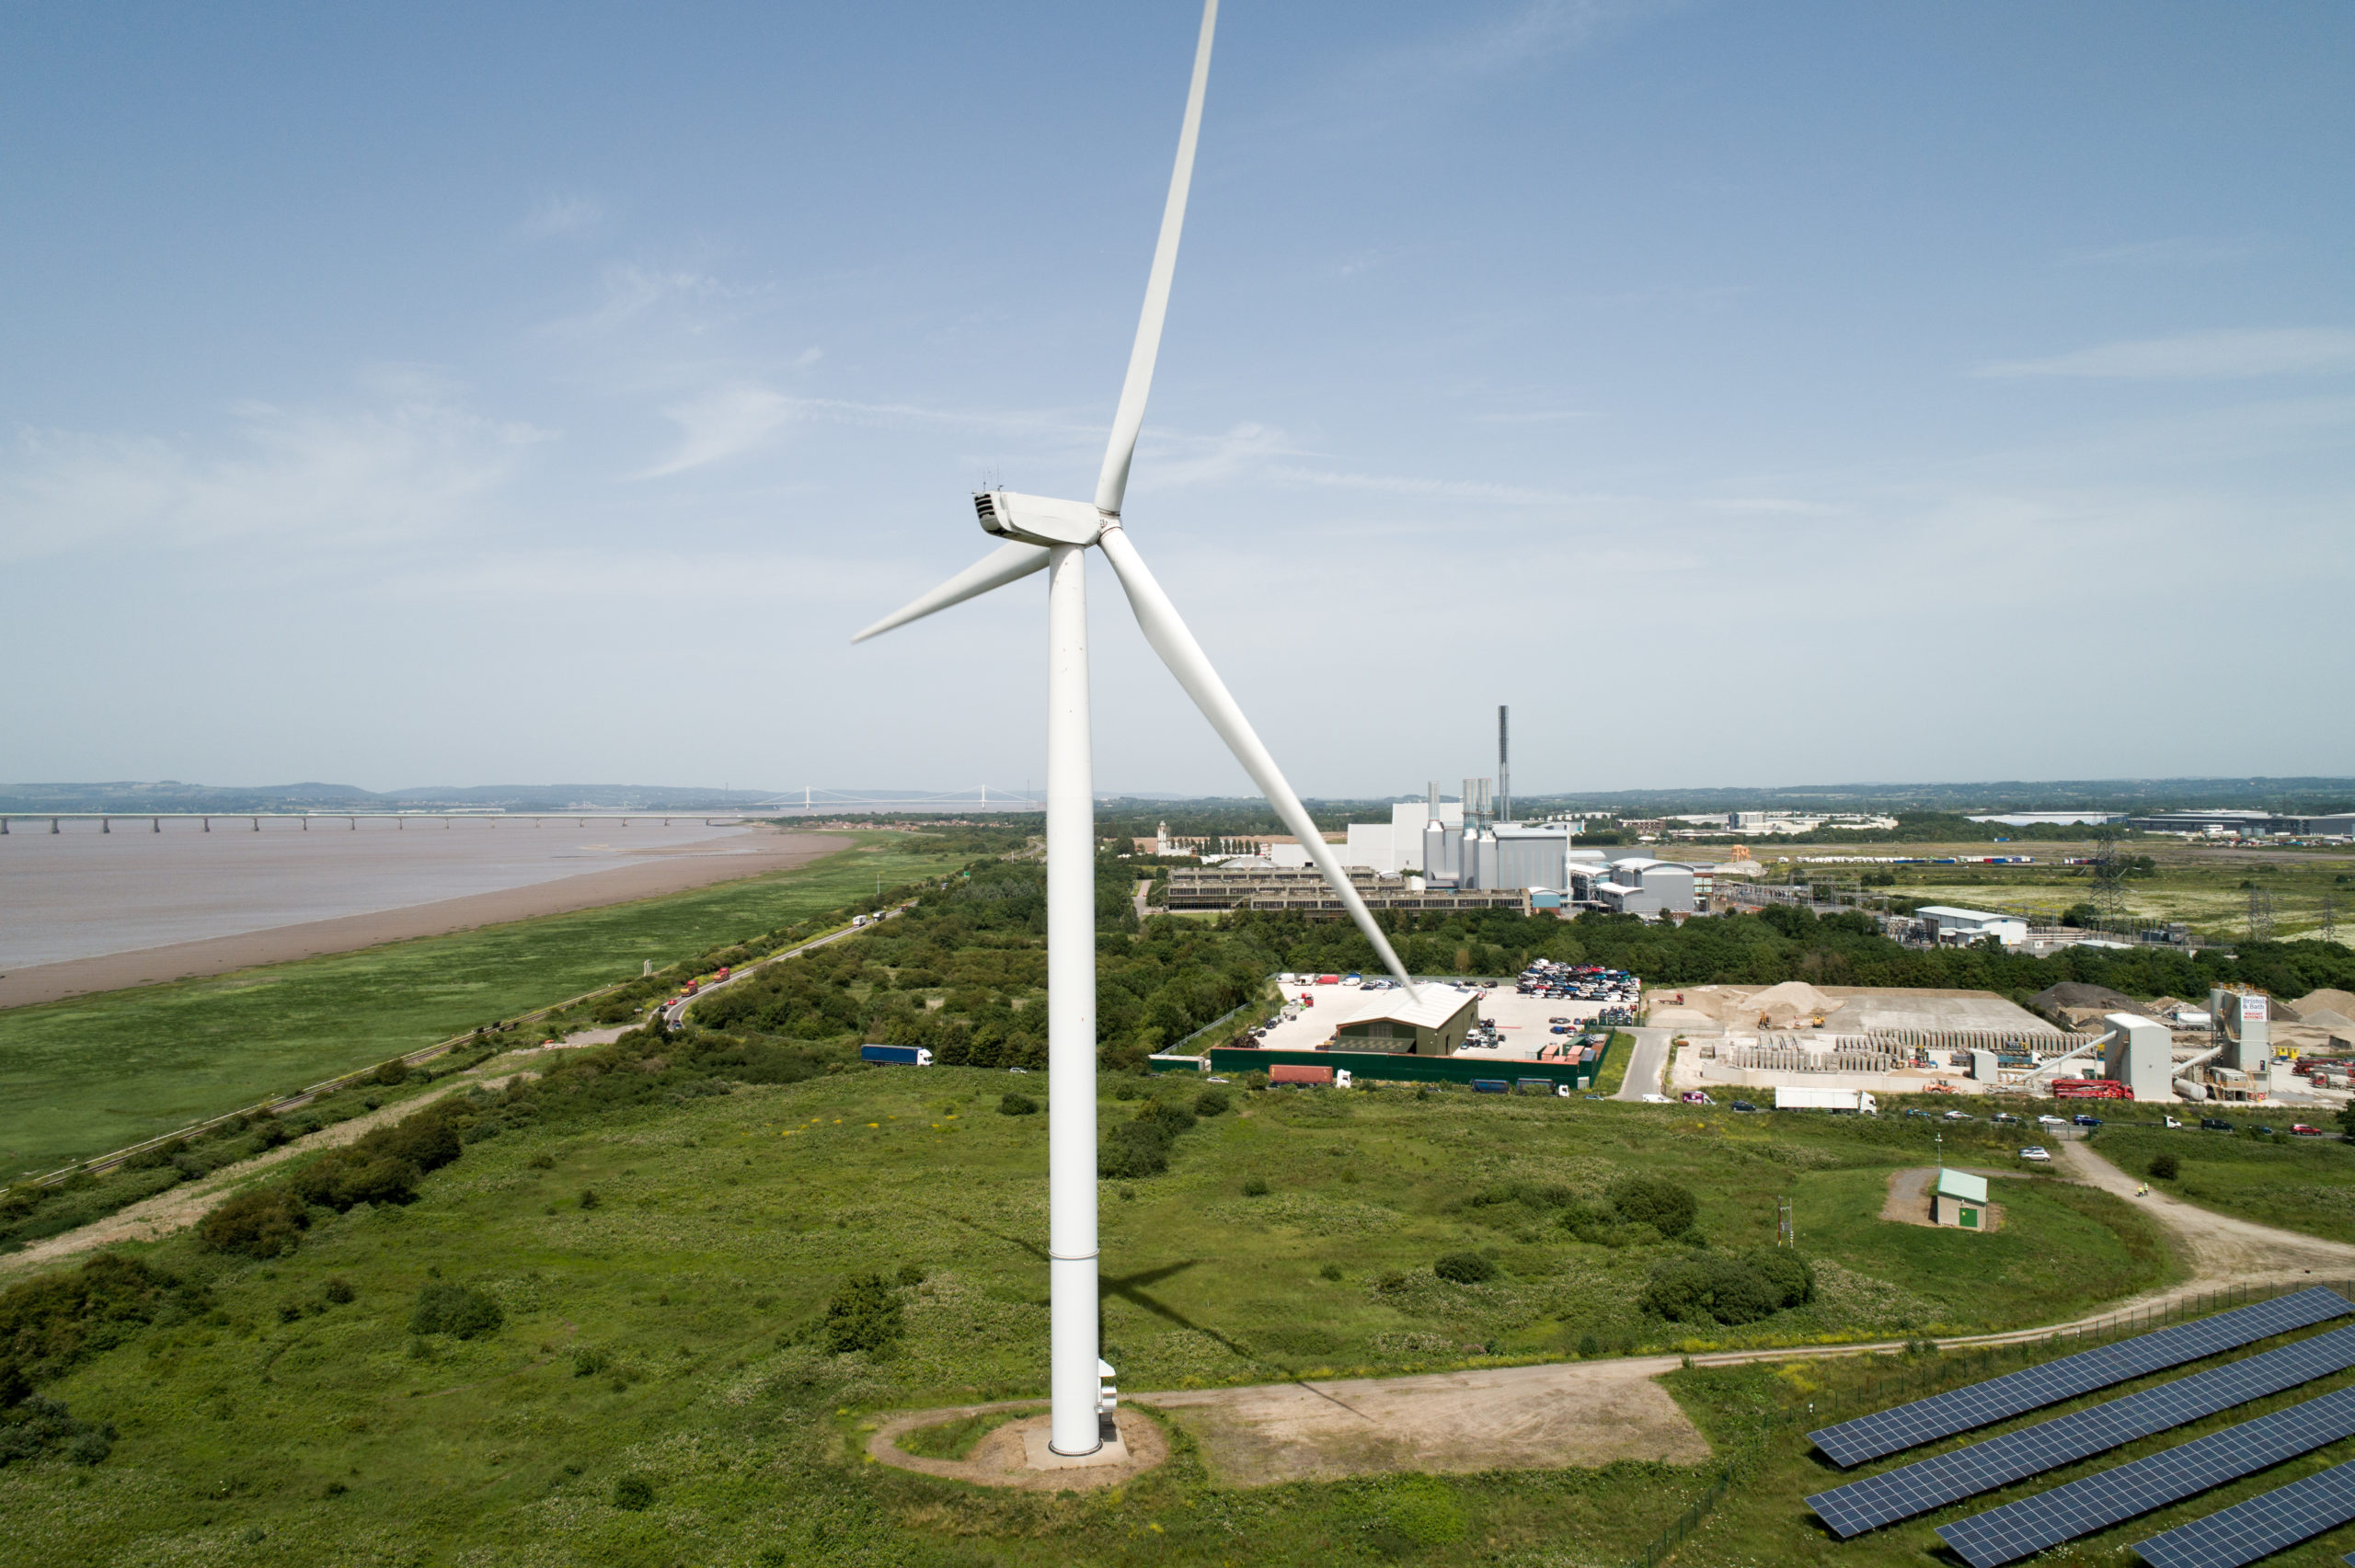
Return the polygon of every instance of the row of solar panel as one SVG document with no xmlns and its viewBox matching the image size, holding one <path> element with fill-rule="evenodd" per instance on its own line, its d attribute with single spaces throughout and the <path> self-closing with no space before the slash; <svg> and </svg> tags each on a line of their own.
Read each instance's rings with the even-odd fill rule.
<svg viewBox="0 0 2355 1568">
<path fill-rule="evenodd" d="M 2355 1326 L 2339 1329 L 1890 1471 L 1808 1498 L 1810 1505 L 1834 1532 L 1844 1539 L 2009 1483 L 2355 1367 Z"/>
<path fill-rule="evenodd" d="M 1809 1435 L 1819 1448 L 1843 1470 L 2114 1385 L 2349 1313 L 2355 1307 L 2328 1288 L 2315 1288 L 2205 1319 L 2167 1328 L 1824 1428 Z"/>
<path fill-rule="evenodd" d="M 2355 1366 L 2355 1327 L 2325 1334 L 1821 1494 L 1808 1500 L 1829 1527 L 1844 1539 Z M 1975 1568 L 1994 1568 L 2355 1435 L 2355 1390 L 2350 1388 L 1937 1530 Z M 1845 1466 L 2354 1310 L 2337 1292 L 2318 1288 L 2122 1343 L 1811 1434 L 1827 1455 Z M 2355 1517 L 2355 1462 L 2278 1490 L 2136 1546 L 2154 1568 L 2235 1568 Z"/>
</svg>

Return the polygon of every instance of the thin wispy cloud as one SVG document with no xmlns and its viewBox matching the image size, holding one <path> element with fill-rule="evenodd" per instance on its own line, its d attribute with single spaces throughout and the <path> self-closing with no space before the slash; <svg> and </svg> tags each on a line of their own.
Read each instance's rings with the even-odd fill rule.
<svg viewBox="0 0 2355 1568">
<path fill-rule="evenodd" d="M 1435 479 L 1407 476 L 1316 470 L 1292 466 L 1277 466 L 1270 471 L 1271 477 L 1297 485 L 1395 495 L 1476 501 L 1512 506 L 1572 505 L 1587 498 L 1484 481 Z"/>
<path fill-rule="evenodd" d="M 143 542 L 170 548 L 267 535 L 291 536 L 312 553 L 370 548 L 442 532 L 477 516 L 484 501 L 517 475 L 529 451 L 555 438 L 527 424 L 488 420 L 442 403 L 411 401 L 375 410 L 343 412 L 247 404 L 237 407 L 236 430 L 224 448 L 207 452 L 189 441 L 154 437 L 63 430 L 24 430 L 0 484 L 0 555 L 19 559 L 58 555 L 109 542 Z"/>
<path fill-rule="evenodd" d="M 1700 500 L 1697 505 L 1705 510 L 1740 515 L 1778 516 L 1804 518 L 1829 518 L 1844 515 L 1845 509 L 1821 503 L 1786 498 L 1748 497 Z"/>
<path fill-rule="evenodd" d="M 515 228 L 518 237 L 529 240 L 546 239 L 585 233 L 602 226 L 607 212 L 602 202 L 585 196 L 550 196 L 535 206 Z"/>
<path fill-rule="evenodd" d="M 635 476 L 648 479 L 671 476 L 748 453 L 766 446 L 797 415 L 797 401 L 756 383 L 739 383 L 716 388 L 665 410 L 665 416 L 680 428 L 680 439 L 670 456 Z"/>
<path fill-rule="evenodd" d="M 2256 236 L 2222 237 L 2176 236 L 2069 252 L 2062 259 L 2072 266 L 2141 266 L 2200 268 L 2223 265 L 2248 258 L 2261 248 L 2262 242 Z"/>
<path fill-rule="evenodd" d="M 2041 359 L 1992 363 L 1973 372 L 1982 378 L 2067 377 L 2131 379 L 2242 379 L 2274 375 L 2323 373 L 2355 369 L 2355 331 L 2332 328 L 2213 331 L 2108 344 Z"/>
</svg>

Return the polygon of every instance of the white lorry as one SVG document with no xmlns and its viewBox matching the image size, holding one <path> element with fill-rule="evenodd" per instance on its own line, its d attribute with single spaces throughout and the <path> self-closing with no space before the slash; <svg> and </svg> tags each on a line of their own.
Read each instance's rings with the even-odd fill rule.
<svg viewBox="0 0 2355 1568">
<path fill-rule="evenodd" d="M 1777 1086 L 1775 1090 L 1775 1109 L 1816 1109 L 1854 1114 L 1877 1115 L 1877 1104 L 1872 1093 L 1865 1091 L 1798 1086 Z"/>
</svg>

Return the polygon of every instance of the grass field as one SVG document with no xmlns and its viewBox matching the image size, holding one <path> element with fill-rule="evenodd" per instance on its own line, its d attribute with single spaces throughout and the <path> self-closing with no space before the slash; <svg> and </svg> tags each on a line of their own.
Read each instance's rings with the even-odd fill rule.
<svg viewBox="0 0 2355 1568">
<path fill-rule="evenodd" d="M 412 1205 L 318 1219 L 295 1254 L 260 1265 L 205 1253 L 188 1236 L 144 1251 L 148 1262 L 212 1285 L 211 1310 L 138 1332 L 43 1390 L 121 1434 L 106 1463 L 25 1462 L 0 1469 L 0 1561 L 43 1566 L 159 1562 L 1054 1563 L 1611 1562 L 1625 1558 L 1706 1482 L 1699 1472 L 1652 1466 L 1225 1490 L 1210 1483 L 1180 1431 L 1173 1463 L 1120 1491 L 1085 1498 L 990 1494 L 857 1462 L 857 1442 L 875 1412 L 1040 1393 L 1047 1335 L 1043 1116 L 999 1114 L 1005 1073 L 943 1068 L 840 1073 L 562 1121 L 557 1111 L 466 1147 Z M 2172 1265 L 2129 1204 L 2022 1180 L 2008 1230 L 1983 1237 L 1871 1221 L 1884 1172 L 1925 1158 L 1925 1123 L 1692 1114 L 1691 1109 L 1393 1091 L 1251 1095 L 1178 1137 L 1168 1174 L 1103 1185 L 1105 1349 L 1129 1391 L 1575 1355 L 1586 1340 L 1604 1351 L 2002 1327 L 2057 1318 L 2162 1281 Z M 1694 1331 L 1640 1316 L 1633 1303 L 1653 1265 L 1683 1251 L 1638 1233 L 1618 1247 L 1575 1240 L 1536 1185 L 1595 1195 L 1630 1173 L 1671 1177 L 1701 1196 L 1699 1228 L 1719 1251 L 1770 1240 L 1775 1193 L 1793 1193 L 1820 1298 L 1748 1327 Z M 889 1358 L 828 1355 L 809 1336 L 846 1275 L 913 1266 L 905 1337 Z M 503 1305 L 504 1327 L 471 1341 L 408 1332 L 419 1289 L 433 1282 L 481 1288 Z M 1430 1264 L 1457 1250 L 1485 1253 L 1499 1269 L 1486 1284 L 1449 1284 Z M 1104 1080 L 1106 1122 L 1137 1111 L 1138 1081 Z M 1950 1130 L 1949 1155 L 1993 1160 L 1974 1144 Z"/>
<path fill-rule="evenodd" d="M 50 1169 L 432 1043 L 460 1031 L 541 1006 L 684 957 L 871 895 L 879 871 L 887 885 L 948 869 L 969 856 L 929 853 L 902 834 L 876 834 L 872 842 L 787 871 L 680 894 L 158 987 L 109 993 L 0 1013 L 0 1173 Z"/>
<path fill-rule="evenodd" d="M 2334 904 L 2338 940 L 2355 943 L 2355 854 L 2343 850 L 2249 850 L 2137 839 L 2124 846 L 2129 853 L 2152 857 L 2155 871 L 2128 880 L 2124 894 L 2127 913 L 2157 923 L 2180 921 L 2214 940 L 2246 936 L 2250 896 L 2258 891 L 2271 894 L 2277 939 L 2320 937 L 2326 901 Z M 2036 864 L 2014 866 L 1970 865 L 1893 867 L 1897 884 L 1887 891 L 1913 898 L 2052 917 L 2094 897 L 2089 868 L 2062 864 L 2068 858 L 2092 855 L 2093 842 L 2024 841 L 2011 844 L 1790 846 L 1752 847 L 1768 864 L 1784 856 L 1978 855 L 2017 853 L 2032 855 Z M 1853 874 L 1871 867 L 1844 865 L 1825 867 Z"/>
<path fill-rule="evenodd" d="M 2234 1135 L 2188 1127 L 2171 1130 L 2155 1127 L 2108 1126 L 2097 1135 L 2097 1149 L 2122 1169 L 2138 1177 L 2148 1174 L 2153 1161 L 2164 1152 L 2177 1156 L 2178 1175 L 2154 1184 L 2194 1204 L 2258 1222 L 2344 1242 L 2355 1242 L 2355 1147 L 2338 1139 L 2289 1137 L 2286 1130 L 2295 1117 L 2319 1118 L 2321 1111 L 2298 1112 L 2272 1111 L 2232 1116 L 2244 1129 Z M 2261 1124 L 2278 1128 L 2279 1139 L 2254 1137 L 2247 1129 Z M 2336 1120 L 2315 1123 L 2337 1134 Z"/>
</svg>

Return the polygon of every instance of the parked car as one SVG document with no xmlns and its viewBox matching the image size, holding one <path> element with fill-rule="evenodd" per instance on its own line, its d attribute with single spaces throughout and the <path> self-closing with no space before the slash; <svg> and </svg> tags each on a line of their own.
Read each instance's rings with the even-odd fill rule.
<svg viewBox="0 0 2355 1568">
<path fill-rule="evenodd" d="M 2050 1115 L 2041 1115 L 2037 1117 L 2038 1125 L 2044 1127 L 2064 1127 L 2068 1125 L 2063 1118 Z"/>
<path fill-rule="evenodd" d="M 2325 1136 L 2321 1129 L 2301 1123 L 2293 1123 L 2290 1131 L 2296 1136 L 2316 1137 Z"/>
<path fill-rule="evenodd" d="M 2089 1128 L 2097 1128 L 2103 1125 L 2102 1118 L 2081 1113 L 2072 1118 L 2074 1126 Z"/>
<path fill-rule="evenodd" d="M 2202 1129 L 2223 1131 L 2229 1133 L 2234 1130 L 2234 1126 L 2230 1121 L 2223 1118 L 2204 1116 L 2200 1118 L 2200 1125 Z"/>
<path fill-rule="evenodd" d="M 2008 1113 L 1997 1113 L 1989 1117 L 1991 1124 L 2002 1125 L 2006 1124 L 2016 1124 L 2019 1118 Z"/>
<path fill-rule="evenodd" d="M 1943 1119 L 1950 1121 L 1969 1121 L 1976 1119 L 1970 1114 L 1959 1110 L 1951 1110 L 1944 1114 Z"/>
<path fill-rule="evenodd" d="M 1756 1105 L 1749 1102 L 1738 1100 L 1730 1103 L 1729 1108 L 1733 1111 L 1740 1113 L 1754 1113 L 1757 1109 Z"/>
<path fill-rule="evenodd" d="M 2051 1157 L 2047 1150 L 2042 1146 L 2028 1146 L 2018 1150 L 2018 1157 L 2025 1161 L 2039 1162 L 2049 1162 Z"/>
</svg>

